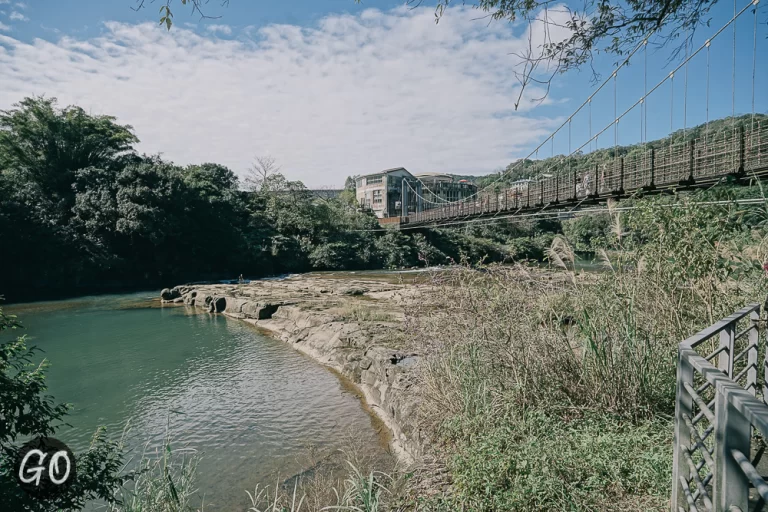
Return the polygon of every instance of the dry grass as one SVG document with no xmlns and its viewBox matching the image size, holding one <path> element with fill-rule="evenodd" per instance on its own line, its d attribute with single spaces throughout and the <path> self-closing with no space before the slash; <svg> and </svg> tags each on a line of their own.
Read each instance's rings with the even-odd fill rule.
<svg viewBox="0 0 768 512">
<path fill-rule="evenodd" d="M 422 295 L 407 306 L 406 330 L 416 350 L 423 355 L 418 389 L 422 397 L 421 413 L 424 428 L 445 444 L 444 460 L 456 483 L 452 495 L 432 508 L 446 511 L 459 505 L 475 510 L 616 510 L 617 503 L 655 504 L 646 510 L 664 509 L 670 484 L 671 436 L 676 352 L 679 341 L 745 304 L 764 297 L 767 281 L 750 254 L 760 254 L 764 237 L 733 230 L 732 211 L 641 210 L 626 219 L 610 204 L 612 238 L 610 261 L 606 250 L 599 253 L 606 271 L 584 277 L 573 273 L 573 252 L 566 238 L 555 237 L 547 259 L 562 272 L 560 280 L 534 269 L 491 266 L 430 275 Z M 633 467 L 616 474 L 611 467 L 632 453 Z"/>
</svg>

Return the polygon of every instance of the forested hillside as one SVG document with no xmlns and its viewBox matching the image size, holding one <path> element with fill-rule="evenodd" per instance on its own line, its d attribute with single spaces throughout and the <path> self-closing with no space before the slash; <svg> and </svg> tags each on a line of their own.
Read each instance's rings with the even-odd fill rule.
<svg viewBox="0 0 768 512">
<path fill-rule="evenodd" d="M 733 132 L 741 127 L 747 127 L 753 122 L 768 121 L 768 114 L 747 114 L 734 118 L 726 118 L 714 120 L 708 124 L 703 124 L 675 132 L 667 137 L 643 143 L 594 150 L 588 153 L 578 152 L 570 156 L 571 166 L 586 166 L 604 163 L 611 159 L 616 155 L 621 156 L 632 155 L 636 153 L 650 149 L 659 149 L 668 145 L 706 137 L 714 139 L 729 137 Z M 510 163 L 507 167 L 499 172 L 476 178 L 476 182 L 480 188 L 492 184 L 498 188 L 517 180 L 529 178 L 533 179 L 545 174 L 554 174 L 568 168 L 568 161 L 565 154 L 536 160 L 526 159 Z"/>
</svg>

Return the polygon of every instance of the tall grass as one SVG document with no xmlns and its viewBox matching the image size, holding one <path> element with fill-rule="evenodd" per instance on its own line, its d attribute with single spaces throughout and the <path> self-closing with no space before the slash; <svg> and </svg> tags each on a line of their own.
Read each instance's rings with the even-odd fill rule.
<svg viewBox="0 0 768 512">
<path fill-rule="evenodd" d="M 198 491 L 196 484 L 196 477 L 199 457 L 194 449 L 177 446 L 167 430 L 162 446 L 152 449 L 146 445 L 129 484 L 119 490 L 116 497 L 117 501 L 108 505 L 110 512 L 185 512 L 202 509 L 194 506 L 197 500 Z"/>
<path fill-rule="evenodd" d="M 547 259 L 562 272 L 552 275 L 521 267 L 487 267 L 481 272 L 469 269 L 431 276 L 422 296 L 407 307 L 406 326 L 422 357 L 419 388 L 423 424 L 446 448 L 445 462 L 454 480 L 453 492 L 424 506 L 440 510 L 664 510 L 671 477 L 671 414 L 673 410 L 676 347 L 681 340 L 746 303 L 763 298 L 767 281 L 760 265 L 765 257 L 765 232 L 738 222 L 744 214 L 733 207 L 705 210 L 657 207 L 676 198 L 638 201 L 639 209 L 624 217 L 611 205 L 611 261 L 604 251 L 605 272 L 578 276 L 573 267 L 573 252 L 567 238 L 555 237 Z"/>
</svg>

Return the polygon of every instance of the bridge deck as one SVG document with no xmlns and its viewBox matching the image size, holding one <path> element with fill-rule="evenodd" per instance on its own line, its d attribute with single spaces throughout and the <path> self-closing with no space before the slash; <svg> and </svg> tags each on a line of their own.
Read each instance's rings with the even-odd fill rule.
<svg viewBox="0 0 768 512">
<path fill-rule="evenodd" d="M 483 191 L 474 198 L 415 213 L 399 218 L 399 224 L 427 227 L 432 224 L 498 215 L 502 213 L 527 213 L 545 208 L 572 207 L 603 201 L 609 198 L 628 197 L 641 192 L 650 193 L 673 189 L 710 186 L 728 176 L 758 177 L 768 173 L 768 121 L 762 120 L 752 126 L 740 127 L 728 132 L 653 149 L 639 151 L 596 165 L 586 165 L 578 159 L 563 159 L 546 170 L 552 177 L 530 183 L 522 187 Z"/>
</svg>

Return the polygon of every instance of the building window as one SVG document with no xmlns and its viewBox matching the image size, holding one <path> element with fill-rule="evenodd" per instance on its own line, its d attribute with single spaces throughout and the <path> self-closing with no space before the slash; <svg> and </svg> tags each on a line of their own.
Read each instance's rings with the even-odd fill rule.
<svg viewBox="0 0 768 512">
<path fill-rule="evenodd" d="M 356 187 L 359 188 L 363 187 L 365 182 L 365 178 L 358 178 L 356 182 Z"/>
<path fill-rule="evenodd" d="M 376 205 L 380 205 L 383 203 L 383 199 L 382 190 L 374 190 L 373 193 L 373 204 Z"/>
<path fill-rule="evenodd" d="M 383 176 L 378 176 L 374 177 L 370 177 L 366 180 L 368 185 L 375 184 L 379 184 L 383 182 Z"/>
</svg>

